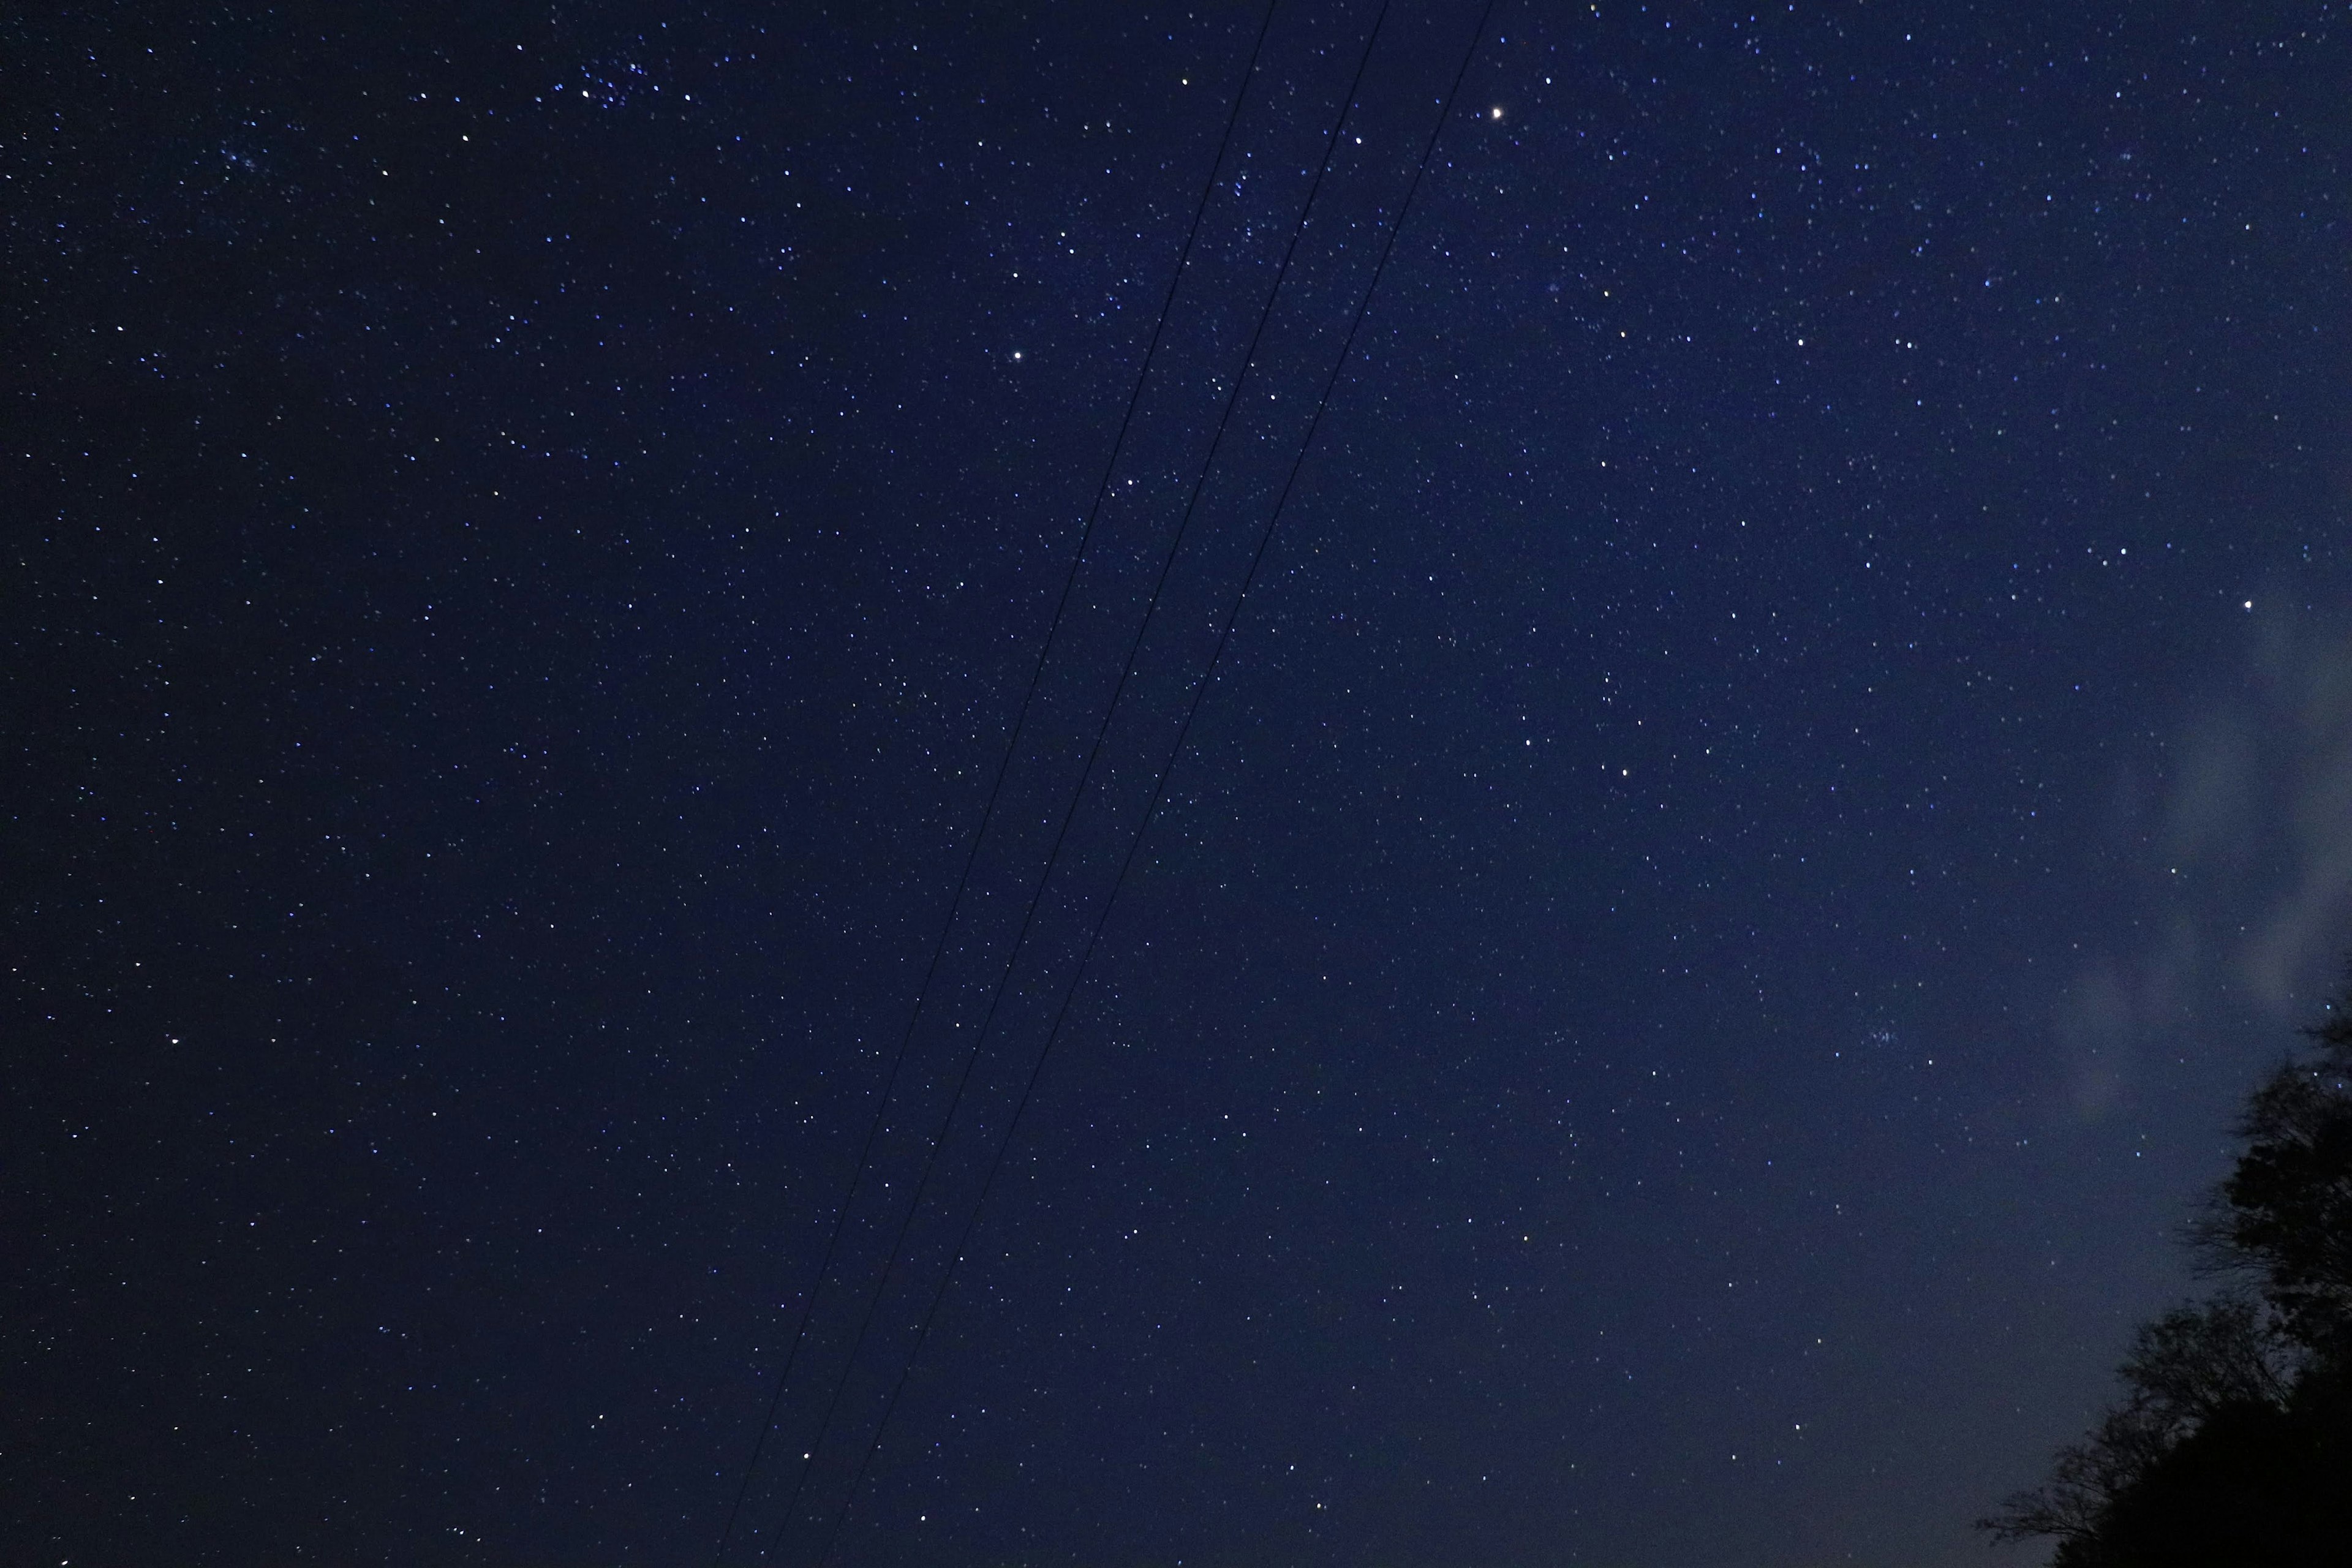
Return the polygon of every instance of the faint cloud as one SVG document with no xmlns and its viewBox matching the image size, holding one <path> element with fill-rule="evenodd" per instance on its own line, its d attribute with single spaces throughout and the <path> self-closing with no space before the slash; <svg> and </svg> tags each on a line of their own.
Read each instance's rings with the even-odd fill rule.
<svg viewBox="0 0 2352 1568">
<path fill-rule="evenodd" d="M 2299 1018 L 2335 977 L 2352 933 L 2352 633 L 2342 625 L 2284 610 L 2259 615 L 2240 656 L 2189 709 L 2167 748 L 2161 783 L 2152 791 L 2127 770 L 2117 791 L 2117 838 L 2128 843 L 2134 919 L 2154 940 L 2133 957 L 2094 956 L 2079 966 L 2058 1001 L 2053 1024 L 2074 1112 L 2096 1119 L 2126 1093 L 2141 1042 L 2180 1036 L 2200 999 L 2220 987 L 2284 1020 Z"/>
<path fill-rule="evenodd" d="M 2252 719 L 2235 705 L 2201 713 L 2191 720 L 2176 751 L 2177 765 L 2167 805 L 2163 852 L 2174 873 L 2183 863 L 2241 865 L 2252 851 L 2256 836 L 2250 829 L 2257 816 L 2258 738 Z"/>
<path fill-rule="evenodd" d="M 2133 986 L 2114 963 L 2098 961 L 2081 973 L 2061 999 L 2057 1025 L 2058 1038 L 2066 1054 L 2071 1098 L 2077 1113 L 2093 1118 L 2107 1110 L 2121 1094 L 2138 1015 Z"/>
<path fill-rule="evenodd" d="M 2312 986 L 2331 978 L 2352 924 L 2352 637 L 2338 637 L 2315 647 L 2283 649 L 2271 671 L 2268 771 L 2278 787 L 2256 806 L 2263 819 L 2255 830 L 2278 839 L 2284 875 L 2237 953 L 2242 979 L 2258 1000 L 2275 1013 L 2298 1010 L 2308 1002 Z"/>
</svg>

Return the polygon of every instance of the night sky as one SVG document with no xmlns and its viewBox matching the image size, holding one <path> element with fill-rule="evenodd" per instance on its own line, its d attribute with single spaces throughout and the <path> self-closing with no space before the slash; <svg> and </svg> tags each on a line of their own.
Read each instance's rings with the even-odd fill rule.
<svg viewBox="0 0 2352 1568">
<path fill-rule="evenodd" d="M 728 1562 L 1188 1568 L 1971 1564 L 1996 1560 L 1970 1525 L 2093 1417 L 2134 1322 L 2192 1292 L 2181 1226 L 2228 1163 L 2237 1100 L 2295 1039 L 2352 942 L 2352 21 L 2342 4 L 1533 4 L 1422 0 L 1283 0 L 1249 4 L 883 4 L 818 6 L 33 7 L 0 24 L 0 1558 L 9 1563 L 709 1563 L 741 1489 Z M 912 1040 L 757 1469 L 745 1470 L 900 1042 Z M 1327 384 L 1326 406 L 1211 679 L 1199 685 Z M 975 1063 L 896 1266 L 877 1287 L 967 1062 Z M 1433 131 L 1440 134 L 1377 289 L 1365 293 Z M 940 934 L 1005 757 L 1012 757 L 949 938 Z M 1112 461 L 1197 206 L 1201 227 Z M 1067 608 L 1008 753 L 1066 579 Z"/>
</svg>

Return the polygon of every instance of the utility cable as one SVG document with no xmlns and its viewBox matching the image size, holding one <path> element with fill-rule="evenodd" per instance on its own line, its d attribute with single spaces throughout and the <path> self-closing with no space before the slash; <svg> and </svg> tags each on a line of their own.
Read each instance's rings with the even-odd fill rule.
<svg viewBox="0 0 2352 1568">
<path fill-rule="evenodd" d="M 840 1204 L 772 1397 L 713 1557 L 713 1568 L 719 1568 L 733 1535 L 809 1328 L 817 1297 L 831 1272 L 855 1199 L 864 1180 L 918 1027 L 1042 680 L 1095 527 L 1108 496 L 1158 349 L 1257 68 L 1278 0 L 1269 0 L 1243 74 L 1156 320 L 1101 480 L 1097 489 L 977 828 L 973 834 L 945 919 L 848 1185 Z"/>
<path fill-rule="evenodd" d="M 823 1446 L 917 1218 L 937 1173 L 940 1158 L 980 1061 L 1101 752 L 1121 698 L 1134 675 L 1151 621 L 1192 522 L 1301 241 L 1315 203 L 1335 156 L 1341 131 L 1356 102 L 1370 58 L 1393 1 L 1383 0 L 1316 174 L 1216 426 L 1208 451 L 1160 565 L 1142 617 L 1103 713 L 1077 783 L 1059 823 L 1047 857 L 940 1127 L 931 1141 L 923 1172 L 826 1408 L 812 1454 Z M 780 1533 L 796 1515 L 811 1468 L 805 1461 L 779 1526 Z M 828 1555 L 847 1506 L 845 1500 L 824 1541 Z M 856 1474 L 861 1480 L 872 1453 L 870 1446 Z"/>
<path fill-rule="evenodd" d="M 883 1414 L 819 1557 L 816 1568 L 824 1568 L 881 1442 L 888 1423 L 957 1272 L 967 1256 L 982 1211 L 1061 1032 L 1073 1001 L 1165 794 L 1166 784 L 1189 739 L 1189 735 L 1264 560 L 1373 297 L 1495 9 L 1496 0 L 1486 0 L 1355 315 L 1207 664 L 1193 691 L 1176 741 L 1154 784 L 1154 790 L 1056 1012 L 1055 1019 L 982 1181 L 977 1199 L 919 1329 L 915 1342 L 885 1404 Z"/>
</svg>

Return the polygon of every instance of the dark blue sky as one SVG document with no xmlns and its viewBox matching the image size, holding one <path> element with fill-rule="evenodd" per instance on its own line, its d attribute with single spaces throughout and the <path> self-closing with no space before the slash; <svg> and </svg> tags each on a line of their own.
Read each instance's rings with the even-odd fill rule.
<svg viewBox="0 0 2352 1568">
<path fill-rule="evenodd" d="M 1500 0 L 1196 721 L 839 1542 L 835 1561 L 893 1563 L 1904 1564 L 1976 1563 L 1969 1522 L 2082 1428 L 2133 1323 L 2188 1292 L 2179 1228 L 2227 1158 L 2237 1100 L 2306 1021 L 2352 917 L 2351 29 L 2338 5 L 1538 5 Z M 358 20 L 122 5 L 7 24 L 1 1509 L 47 1559 L 404 1563 L 709 1562 L 1013 724 L 1264 12 L 1249 5 L 404 8 Z M 1281 0 L 861 1195 L 729 1560 L 814 1564 L 1042 1044 L 1479 17 L 1476 5 L 1394 0 L 1032 932 L 829 1436 L 815 1436 L 1380 7 Z"/>
</svg>

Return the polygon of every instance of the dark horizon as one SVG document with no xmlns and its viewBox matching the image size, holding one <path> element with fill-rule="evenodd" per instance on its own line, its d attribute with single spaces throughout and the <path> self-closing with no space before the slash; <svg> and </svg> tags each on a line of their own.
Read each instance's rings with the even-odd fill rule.
<svg viewBox="0 0 2352 1568">
<path fill-rule="evenodd" d="M 351 19 L 120 7 L 7 23 L 7 710 L 0 1534 L 28 1562 L 709 1563 L 740 1493 L 730 1561 L 815 1564 L 927 1320 L 834 1563 L 1935 1565 L 2008 1562 L 1970 1528 L 2093 1418 L 2137 1325 L 2200 1290 L 2179 1238 L 2232 1158 L 2232 1119 L 2336 985 L 2352 931 L 2352 458 L 2341 6 L 1525 5 L 1441 1 L 1375 0 L 1255 6 L 402 9 Z M 762 1463 L 748 1461 L 1107 469 L 1108 493 Z M 1097 732 L 1102 751 L 860 1356 L 848 1352 Z M 1066 994 L 1069 1006 L 952 1284 L 929 1305 Z M 1213 441 L 1218 442 L 1118 710 L 1101 718 Z M 1289 495 L 1188 730 L 1187 708 L 1286 484 Z M 1205 183 L 1199 229 L 1122 445 L 1118 433 Z"/>
</svg>

